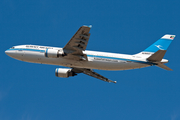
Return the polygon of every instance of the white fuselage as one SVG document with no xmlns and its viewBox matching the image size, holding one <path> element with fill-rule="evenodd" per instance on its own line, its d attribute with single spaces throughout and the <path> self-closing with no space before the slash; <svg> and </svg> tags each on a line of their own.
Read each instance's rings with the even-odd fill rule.
<svg viewBox="0 0 180 120">
<path fill-rule="evenodd" d="M 62 50 L 62 48 L 54 47 L 43 46 L 33 45 L 18 45 L 20 46 L 15 46 L 5 51 L 6 54 L 13 58 L 23 61 L 35 63 L 47 64 L 63 66 L 67 67 L 86 68 L 90 69 L 109 70 L 123 70 L 140 68 L 150 66 L 154 64 L 150 63 L 143 57 L 135 55 L 129 55 L 113 53 L 105 52 L 89 51 L 87 50 L 83 52 L 83 53 L 87 55 L 88 60 L 86 61 L 82 61 L 67 59 L 63 57 L 53 58 L 51 58 L 45 57 L 45 50 L 48 49 L 55 49 Z"/>
</svg>

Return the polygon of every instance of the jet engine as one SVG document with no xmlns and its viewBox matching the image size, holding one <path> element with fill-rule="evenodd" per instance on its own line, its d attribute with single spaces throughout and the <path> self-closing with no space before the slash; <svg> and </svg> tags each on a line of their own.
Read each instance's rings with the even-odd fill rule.
<svg viewBox="0 0 180 120">
<path fill-rule="evenodd" d="M 55 73 L 56 76 L 58 77 L 62 77 L 67 78 L 68 77 L 78 75 L 76 73 L 71 70 L 73 69 L 61 68 L 56 68 Z"/>
<path fill-rule="evenodd" d="M 50 49 L 46 49 L 45 53 L 45 57 L 51 58 L 55 58 L 62 57 L 65 55 L 63 50 Z"/>
</svg>

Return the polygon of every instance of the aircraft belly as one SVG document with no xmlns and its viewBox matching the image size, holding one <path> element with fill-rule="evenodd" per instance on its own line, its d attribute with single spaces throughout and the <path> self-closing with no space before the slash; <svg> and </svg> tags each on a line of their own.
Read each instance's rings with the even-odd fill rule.
<svg viewBox="0 0 180 120">
<path fill-rule="evenodd" d="M 91 61 L 84 63 L 84 67 L 93 69 L 108 70 L 124 70 L 133 69 L 145 67 L 149 66 L 150 65 L 140 63 L 132 62 L 104 62 L 100 61 L 102 62 L 98 61 Z"/>
</svg>

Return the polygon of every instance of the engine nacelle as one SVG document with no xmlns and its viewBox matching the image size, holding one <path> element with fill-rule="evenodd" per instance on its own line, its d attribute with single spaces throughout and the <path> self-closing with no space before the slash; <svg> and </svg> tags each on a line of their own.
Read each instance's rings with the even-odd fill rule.
<svg viewBox="0 0 180 120">
<path fill-rule="evenodd" d="M 62 77 L 67 78 L 68 77 L 78 75 L 76 73 L 71 70 L 73 69 L 61 68 L 56 68 L 55 73 L 56 76 L 58 77 Z"/>
<path fill-rule="evenodd" d="M 45 57 L 54 58 L 56 58 L 64 56 L 64 51 L 62 50 L 50 49 L 46 49 L 45 53 Z"/>
</svg>

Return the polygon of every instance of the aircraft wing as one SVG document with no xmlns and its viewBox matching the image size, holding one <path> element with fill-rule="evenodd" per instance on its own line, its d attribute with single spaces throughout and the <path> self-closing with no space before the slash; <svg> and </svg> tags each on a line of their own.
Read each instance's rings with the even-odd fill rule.
<svg viewBox="0 0 180 120">
<path fill-rule="evenodd" d="M 86 48 L 89 40 L 90 34 L 89 32 L 92 26 L 83 26 L 79 28 L 79 29 L 69 41 L 64 47 L 63 50 L 64 50 L 66 55 L 65 58 L 68 58 L 78 60 L 87 60 L 87 57 L 84 53 L 83 55 L 83 52 Z"/>
<path fill-rule="evenodd" d="M 106 82 L 110 82 L 109 83 L 111 82 L 116 83 L 116 81 L 113 81 L 97 73 L 90 69 L 80 68 L 73 68 L 72 71 L 76 73 L 83 73 L 92 77 L 94 77 L 98 79 L 102 80 Z"/>
</svg>

